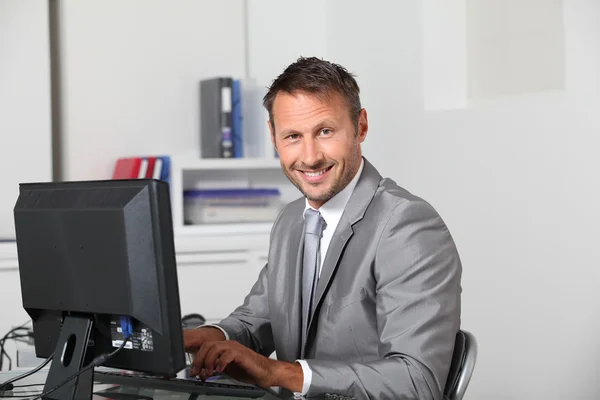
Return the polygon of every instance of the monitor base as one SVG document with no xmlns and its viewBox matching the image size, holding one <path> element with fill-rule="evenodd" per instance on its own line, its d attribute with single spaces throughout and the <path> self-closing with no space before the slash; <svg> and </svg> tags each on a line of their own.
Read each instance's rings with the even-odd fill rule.
<svg viewBox="0 0 600 400">
<path fill-rule="evenodd" d="M 67 379 L 75 374 L 91 362 L 90 356 L 86 357 L 90 335 L 93 325 L 93 319 L 83 316 L 66 316 L 64 321 L 44 388 L 44 392 L 52 389 L 61 384 Z M 45 396 L 44 399 L 59 400 L 67 399 L 72 400 L 88 400 L 92 399 L 94 368 L 90 368 L 76 378 L 70 380 L 54 391 Z"/>
</svg>

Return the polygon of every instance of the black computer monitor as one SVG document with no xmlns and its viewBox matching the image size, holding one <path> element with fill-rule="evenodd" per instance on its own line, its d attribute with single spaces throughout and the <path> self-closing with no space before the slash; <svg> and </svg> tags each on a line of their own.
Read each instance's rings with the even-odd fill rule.
<svg viewBox="0 0 600 400">
<path fill-rule="evenodd" d="M 167 182 L 150 179 L 135 179 L 21 184 L 14 214 L 23 307 L 32 318 L 36 355 L 45 358 L 54 355 L 44 390 L 50 389 L 85 366 L 96 356 L 112 352 L 122 344 L 126 334 L 121 327 L 131 326 L 131 335 L 125 347 L 106 362 L 105 366 L 165 376 L 174 376 L 185 367 L 185 362 L 169 190 Z M 90 375 L 81 375 L 47 397 L 56 398 L 91 397 L 93 368 Z"/>
</svg>

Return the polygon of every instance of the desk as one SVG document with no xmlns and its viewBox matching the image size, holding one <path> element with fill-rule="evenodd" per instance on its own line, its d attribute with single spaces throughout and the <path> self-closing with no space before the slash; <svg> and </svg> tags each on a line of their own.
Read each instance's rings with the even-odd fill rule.
<svg viewBox="0 0 600 400">
<path fill-rule="evenodd" d="M 149 400 L 153 399 L 160 400 L 193 400 L 206 398 L 209 399 L 240 399 L 240 397 L 222 396 L 208 396 L 179 392 L 151 389 L 138 386 L 125 386 L 110 384 L 105 384 L 95 383 L 94 390 L 93 400 L 107 400 L 111 399 L 122 400 Z M 34 397 L 42 392 L 48 369 L 44 369 L 31 376 L 23 379 L 14 383 L 15 387 L 14 391 L 4 392 L 0 392 L 4 396 L 10 396 L 14 395 L 16 399 L 22 399 L 26 396 Z M 259 399 L 268 400 L 294 399 L 294 397 L 290 392 L 282 393 L 278 393 L 279 389 L 275 388 Z M 0 372 L 0 384 L 29 370 L 27 369 L 7 372 Z M 22 385 L 29 385 L 23 388 Z M 104 397 L 101 393 L 105 393 Z M 4 399 L 0 396 L 0 400 Z"/>
</svg>

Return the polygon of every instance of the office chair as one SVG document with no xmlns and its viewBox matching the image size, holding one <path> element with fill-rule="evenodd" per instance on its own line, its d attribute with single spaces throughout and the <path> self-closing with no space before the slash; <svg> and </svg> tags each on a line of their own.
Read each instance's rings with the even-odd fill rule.
<svg viewBox="0 0 600 400">
<path fill-rule="evenodd" d="M 451 365 L 444 392 L 446 400 L 462 400 L 473 373 L 476 362 L 478 349 L 476 339 L 474 335 L 467 331 L 461 330 L 457 333 Z"/>
</svg>

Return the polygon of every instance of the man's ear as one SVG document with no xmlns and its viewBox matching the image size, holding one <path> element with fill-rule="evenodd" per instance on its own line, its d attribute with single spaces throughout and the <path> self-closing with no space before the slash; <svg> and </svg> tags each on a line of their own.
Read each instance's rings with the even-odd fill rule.
<svg viewBox="0 0 600 400">
<path fill-rule="evenodd" d="M 366 136 L 368 132 L 368 122 L 367 113 L 366 109 L 362 108 L 360 112 L 358 120 L 357 129 L 357 138 L 360 144 L 361 143 L 366 139 Z"/>
</svg>

